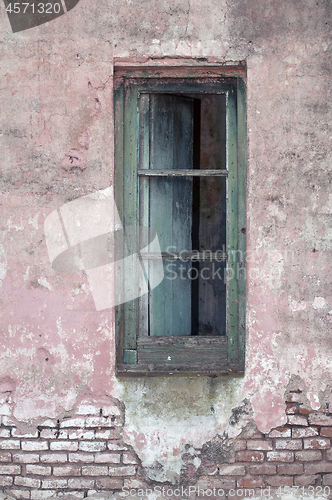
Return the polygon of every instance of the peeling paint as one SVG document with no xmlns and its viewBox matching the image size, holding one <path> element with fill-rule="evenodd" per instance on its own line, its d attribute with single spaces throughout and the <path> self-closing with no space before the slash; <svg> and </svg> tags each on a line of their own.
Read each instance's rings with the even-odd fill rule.
<svg viewBox="0 0 332 500">
<path fill-rule="evenodd" d="M 0 246 L 0 287 L 2 283 L 2 280 L 6 277 L 7 273 L 7 260 L 4 246 L 1 243 Z"/>
<path fill-rule="evenodd" d="M 317 411 L 317 415 L 330 419 L 332 376 L 331 348 L 332 296 L 330 288 L 332 235 L 331 222 L 332 196 L 329 192 L 331 168 L 331 9 L 330 2 L 303 0 L 300 8 L 296 2 L 246 1 L 180 2 L 176 5 L 120 1 L 115 5 L 87 0 L 61 19 L 15 37 L 10 34 L 6 16 L 2 16 L 1 131 L 1 151 L 0 202 L 2 235 L 0 249 L 0 323 L 3 339 L 0 351 L 0 397 L 3 416 L 29 429 L 51 417 L 52 421 L 71 415 L 77 408 L 87 413 L 95 411 L 111 398 L 118 398 L 125 416 L 124 441 L 137 454 L 144 479 L 168 485 L 183 481 L 193 484 L 207 469 L 211 480 L 219 477 L 219 460 L 232 465 L 232 442 L 256 437 L 288 422 L 286 401 L 290 398 L 305 412 Z M 247 260 L 246 367 L 244 377 L 189 377 L 123 380 L 115 377 L 115 310 L 96 311 L 85 273 L 57 275 L 49 263 L 43 230 L 44 220 L 62 205 L 113 185 L 113 65 L 176 66 L 192 64 L 192 57 L 199 64 L 230 66 L 246 60 L 248 147 L 247 178 Z M 273 500 L 291 500 L 303 497 L 294 491 L 290 493 L 271 493 Z"/>
</svg>

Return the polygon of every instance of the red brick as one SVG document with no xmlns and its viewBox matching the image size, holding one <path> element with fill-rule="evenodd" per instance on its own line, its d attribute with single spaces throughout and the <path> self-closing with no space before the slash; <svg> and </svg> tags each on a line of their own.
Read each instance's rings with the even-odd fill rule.
<svg viewBox="0 0 332 500">
<path fill-rule="evenodd" d="M 56 466 L 58 467 L 53 467 L 53 475 L 56 476 L 77 476 L 81 475 L 81 471 L 80 467 L 70 466 Z"/>
<path fill-rule="evenodd" d="M 55 489 L 62 488 L 67 488 L 68 483 L 67 480 L 68 479 L 50 479 L 46 480 L 43 480 L 42 483 L 42 488 L 44 489 L 57 488 Z"/>
<path fill-rule="evenodd" d="M 245 467 L 242 465 L 221 465 L 219 468 L 219 474 L 222 476 L 228 476 L 245 475 Z"/>
<path fill-rule="evenodd" d="M 94 462 L 95 458 L 96 457 L 92 454 L 88 453 L 69 453 L 69 462 L 73 462 L 77 463 L 81 462 L 82 463 L 90 463 Z"/>
<path fill-rule="evenodd" d="M 0 453 L 0 462 L 11 462 L 11 454 L 9 453 L 4 452 Z"/>
<path fill-rule="evenodd" d="M 304 415 L 308 415 L 312 413 L 312 410 L 310 410 L 306 408 L 301 406 L 299 409 L 300 414 Z"/>
<path fill-rule="evenodd" d="M 137 460 L 132 454 L 128 453 L 124 453 L 123 456 L 123 463 L 126 464 L 137 464 Z M 120 461 L 120 455 L 115 455 L 115 453 L 112 457 L 113 463 L 116 463 Z"/>
<path fill-rule="evenodd" d="M 323 476 L 323 485 L 325 485 L 332 486 L 332 474 L 327 474 Z"/>
<path fill-rule="evenodd" d="M 312 438 L 304 439 L 304 449 L 327 449 L 331 447 L 330 439 L 322 437 L 323 438 Z"/>
<path fill-rule="evenodd" d="M 95 435 L 97 439 L 106 439 L 104 440 L 112 439 L 114 435 L 114 430 L 112 429 L 99 429 L 97 430 Z"/>
<path fill-rule="evenodd" d="M 319 433 L 317 428 L 309 427 L 305 428 L 293 428 L 292 431 L 292 437 L 295 438 L 301 438 L 318 436 Z"/>
<path fill-rule="evenodd" d="M 277 439 L 276 442 L 276 449 L 279 450 L 298 450 L 302 449 L 302 440 L 298 439 Z"/>
<path fill-rule="evenodd" d="M 247 443 L 247 449 L 250 450 L 259 450 L 263 451 L 268 450 L 273 450 L 272 443 L 268 441 L 256 440 L 248 440 Z"/>
<path fill-rule="evenodd" d="M 51 467 L 47 466 L 37 465 L 26 465 L 26 472 L 27 474 L 38 475 L 51 475 Z"/>
<path fill-rule="evenodd" d="M 244 477 L 237 481 L 237 487 L 240 488 L 259 488 L 264 486 L 264 482 L 263 479 L 259 478 Z"/>
<path fill-rule="evenodd" d="M 21 445 L 22 449 L 22 450 L 29 451 L 39 451 L 48 450 L 48 442 L 35 440 L 36 441 L 22 441 Z"/>
<path fill-rule="evenodd" d="M 13 456 L 13 460 L 14 462 L 25 463 L 35 463 L 39 462 L 39 455 L 37 454 L 33 454 L 27 453 L 25 454 L 14 454 Z"/>
<path fill-rule="evenodd" d="M 213 466 L 213 468 L 209 467 L 208 467 L 207 471 L 207 475 L 211 476 L 215 476 L 219 474 L 219 469 L 217 465 Z"/>
<path fill-rule="evenodd" d="M 326 451 L 326 458 L 328 461 L 332 461 L 332 450 L 330 449 Z"/>
<path fill-rule="evenodd" d="M 331 473 L 332 471 L 332 463 L 321 462 L 320 463 L 314 464 L 305 465 L 305 473 L 310 475 L 312 474 L 323 473 L 327 473 L 325 472 Z"/>
<path fill-rule="evenodd" d="M 88 417 L 86 420 L 86 427 L 91 427 L 93 428 L 98 427 L 105 428 L 110 427 L 114 427 L 114 424 L 111 419 L 110 419 L 103 417 Z"/>
<path fill-rule="evenodd" d="M 317 450 L 318 451 L 312 451 L 307 450 L 303 451 L 300 451 L 295 453 L 295 457 L 297 460 L 305 462 L 318 461 L 322 459 L 322 452 Z"/>
<path fill-rule="evenodd" d="M 271 431 L 268 435 L 269 437 L 274 438 L 279 438 L 283 437 L 283 438 L 287 437 L 291 437 L 291 429 L 289 428 L 279 428 Z"/>
<path fill-rule="evenodd" d="M 244 440 L 237 440 L 234 445 L 234 450 L 237 451 L 246 450 L 246 441 Z"/>
<path fill-rule="evenodd" d="M 119 454 L 101 453 L 97 453 L 95 456 L 95 463 L 102 463 L 115 464 L 120 463 L 120 456 Z M 134 461 L 125 461 L 126 460 L 122 461 L 126 464 L 135 464 L 138 462 Z"/>
<path fill-rule="evenodd" d="M 263 462 L 264 460 L 264 455 L 262 452 L 254 451 L 240 451 L 236 453 L 236 459 L 237 461 L 250 462 Z"/>
<path fill-rule="evenodd" d="M 15 476 L 14 483 L 15 485 L 20 486 L 30 487 L 38 489 L 39 488 L 41 483 L 40 479 L 30 478 L 17 476 L 16 478 Z"/>
<path fill-rule="evenodd" d="M 321 427 L 320 434 L 321 436 L 330 437 L 332 437 L 332 427 L 323 427 L 322 429 Z"/>
<path fill-rule="evenodd" d="M 26 499 L 30 499 L 30 491 L 26 490 L 18 489 L 9 489 L 11 490 L 7 490 L 4 492 L 12 497 L 18 498 L 21 500 Z"/>
<path fill-rule="evenodd" d="M 123 481 L 119 479 L 115 479 L 107 477 L 104 478 L 96 479 L 96 488 L 99 489 L 113 489 L 111 490 L 121 489 L 123 484 Z"/>
<path fill-rule="evenodd" d="M 83 428 L 85 424 L 85 422 L 83 418 L 67 418 L 69 419 L 65 419 L 60 423 L 60 427 L 62 428 L 75 427 Z"/>
<path fill-rule="evenodd" d="M 136 474 L 136 467 L 134 466 L 125 466 L 121 467 L 109 467 L 109 473 L 110 475 L 115 477 L 120 476 L 118 477 L 134 475 Z"/>
<path fill-rule="evenodd" d="M 332 417 L 321 414 L 312 414 L 308 416 L 309 420 L 309 423 L 312 424 L 322 426 L 332 426 Z"/>
<path fill-rule="evenodd" d="M 302 415 L 289 415 L 287 419 L 288 423 L 288 424 L 293 425 L 304 426 L 308 426 L 308 422 L 307 417 L 306 417 Z"/>
<path fill-rule="evenodd" d="M 55 453 L 53 454 L 45 454 L 40 457 L 41 462 L 48 463 L 60 463 L 67 462 L 67 455 L 65 454 Z"/>
<path fill-rule="evenodd" d="M 82 475 L 85 476 L 107 476 L 108 474 L 108 467 L 106 466 L 96 466 L 92 465 L 94 466 L 83 466 L 82 469 Z"/>
<path fill-rule="evenodd" d="M 77 451 L 78 447 L 78 442 L 72 441 L 55 441 L 50 443 L 50 449 L 54 451 L 63 451 L 61 450 L 68 451 Z"/>
<path fill-rule="evenodd" d="M 102 441 L 93 441 L 95 442 L 87 441 L 81 441 L 79 444 L 79 450 L 82 451 L 93 452 L 97 452 L 104 451 L 106 448 L 106 443 Z"/>
<path fill-rule="evenodd" d="M 267 459 L 268 461 L 281 462 L 293 462 L 294 460 L 294 454 L 291 452 L 273 451 L 271 452 L 267 452 Z"/>
<path fill-rule="evenodd" d="M 299 411 L 298 405 L 293 403 L 287 403 L 286 406 L 286 414 L 288 415 L 292 414 L 297 414 Z"/>
<path fill-rule="evenodd" d="M 84 439 L 88 440 L 95 439 L 95 430 L 76 429 L 72 429 L 68 431 L 68 435 L 69 439 L 74 439 L 72 440 L 79 439 Z"/>
<path fill-rule="evenodd" d="M 5 450 L 14 449 L 20 449 L 20 440 L 1 440 L 0 443 L 0 449 L 7 449 Z"/>
<path fill-rule="evenodd" d="M 0 479 L 0 486 L 11 486 L 13 482 L 13 478 L 9 476 L 1 476 Z"/>
<path fill-rule="evenodd" d="M 31 500 L 45 500 L 49 498 L 54 498 L 57 492 L 56 490 L 32 490 L 30 494 L 31 496 Z"/>
<path fill-rule="evenodd" d="M 291 464 L 287 464 L 279 465 L 278 468 L 278 474 L 281 475 L 295 475 L 302 474 L 303 472 L 303 465 L 301 464 L 293 463 Z"/>
<path fill-rule="evenodd" d="M 43 439 L 67 439 L 68 435 L 68 432 L 64 430 L 52 429 L 45 429 L 41 431 L 40 436 Z"/>
<path fill-rule="evenodd" d="M 112 441 L 108 442 L 108 449 L 114 451 L 123 451 L 128 450 L 128 447 L 123 444 L 122 444 L 117 441 Z"/>
<path fill-rule="evenodd" d="M 287 486 L 293 486 L 293 478 L 291 477 L 281 476 L 283 477 L 277 476 L 273 476 L 271 477 L 267 477 L 266 480 L 267 484 L 274 487 Z"/>
<path fill-rule="evenodd" d="M 304 476 L 298 476 L 294 478 L 294 484 L 297 486 L 306 486 L 313 485 L 316 483 L 316 479 L 320 476 L 314 475 L 306 475 Z"/>
<path fill-rule="evenodd" d="M 0 475 L 13 475 L 20 474 L 21 472 L 21 466 L 17 465 L 0 465 Z"/>
<path fill-rule="evenodd" d="M 256 475 L 254 474 L 263 475 L 270 475 L 275 474 L 277 473 L 276 466 L 277 465 L 262 463 L 264 464 L 255 465 L 251 465 L 250 468 L 250 473 Z"/>
<path fill-rule="evenodd" d="M 69 479 L 68 482 L 68 487 L 72 489 L 82 489 L 93 488 L 94 486 L 94 479 L 78 478 L 74 478 L 76 479 Z"/>
</svg>

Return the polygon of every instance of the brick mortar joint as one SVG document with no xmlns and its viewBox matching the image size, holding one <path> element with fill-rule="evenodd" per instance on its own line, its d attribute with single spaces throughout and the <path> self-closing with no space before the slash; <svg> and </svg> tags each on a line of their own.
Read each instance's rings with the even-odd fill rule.
<svg viewBox="0 0 332 500">
<path fill-rule="evenodd" d="M 3 443 L 20 443 L 19 448 L 0 449 L 0 482 L 3 477 L 1 473 L 2 467 L 17 466 L 17 473 L 8 471 L 11 483 L 8 488 L 17 489 L 17 478 L 44 482 L 51 481 L 63 481 L 63 485 L 69 481 L 97 481 L 108 480 L 121 482 L 135 480 L 144 480 L 138 458 L 135 464 L 131 463 L 135 456 L 131 447 L 122 443 L 121 438 L 105 439 L 95 437 L 97 432 L 111 430 L 110 428 L 102 429 L 98 427 L 85 428 L 72 426 L 60 429 L 60 433 L 57 438 L 43 437 L 42 432 L 45 431 L 54 433 L 54 427 L 46 426 L 38 426 L 38 434 L 27 433 L 14 436 L 17 427 L 13 425 L 1 425 L 0 430 L 9 430 L 9 436 L 0 438 L 0 448 Z M 281 483 L 300 481 L 313 475 L 322 485 L 330 480 L 328 476 L 332 474 L 332 454 L 331 447 L 332 427 L 327 416 L 315 411 L 313 422 L 308 424 L 309 416 L 300 415 L 302 424 L 292 424 L 290 419 L 286 425 L 277 427 L 266 433 L 256 432 L 248 437 L 240 437 L 228 441 L 234 444 L 241 443 L 240 449 L 234 452 L 234 462 L 230 459 L 218 465 L 217 475 L 207 477 L 223 482 L 232 481 L 238 484 L 245 480 L 259 481 L 266 485 L 279 479 Z M 95 461 L 98 456 L 107 455 L 120 458 L 118 463 Z M 22 443 L 36 443 L 36 447 L 40 444 L 47 443 L 47 449 L 22 449 Z M 75 450 L 51 449 L 54 442 L 69 446 L 73 443 L 78 446 Z M 40 475 L 29 473 L 35 466 L 43 468 L 51 474 Z M 38 461 L 23 463 L 16 461 L 17 457 L 30 457 L 38 457 Z M 116 470 L 127 469 L 133 472 L 130 474 L 116 475 Z M 93 450 L 80 450 L 80 443 L 88 444 Z M 61 467 L 68 467 L 68 474 L 64 475 L 59 474 Z M 93 467 L 98 472 L 98 468 L 108 474 L 94 475 Z M 84 432 L 92 432 L 93 438 L 84 437 Z M 78 433 L 78 437 L 74 439 L 69 438 L 70 433 Z M 101 452 L 93 448 L 95 443 L 103 448 Z M 223 468 L 238 468 L 223 474 Z M 122 490 L 118 488 L 107 489 L 103 486 L 102 491 Z M 129 463 L 124 463 L 124 457 L 130 454 Z M 79 463 L 74 461 L 75 456 L 83 458 Z M 203 480 L 206 474 L 203 470 L 199 479 Z M 79 475 L 71 474 L 69 469 L 75 470 Z M 58 457 L 59 461 L 52 461 L 52 456 Z M 287 446 L 294 446 L 294 442 L 297 446 L 288 450 Z M 284 461 L 276 461 L 278 457 L 283 457 Z M 254 467 L 271 467 L 259 470 Z M 43 461 L 43 457 L 49 457 L 49 461 Z M 68 493 L 75 487 L 68 487 Z M 241 461 L 241 456 L 249 458 Z M 61 491 L 67 488 L 61 486 Z M 87 457 L 92 458 L 84 462 Z M 24 486 L 30 490 L 31 486 Z M 250 460 L 251 455 L 255 460 Z"/>
</svg>

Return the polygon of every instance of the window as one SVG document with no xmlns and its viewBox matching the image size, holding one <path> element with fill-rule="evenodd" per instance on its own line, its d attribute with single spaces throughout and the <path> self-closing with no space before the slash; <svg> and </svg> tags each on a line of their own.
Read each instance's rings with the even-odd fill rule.
<svg viewBox="0 0 332 500">
<path fill-rule="evenodd" d="M 148 227 L 157 234 L 161 252 L 164 277 L 158 286 L 149 288 L 146 294 L 118 306 L 116 313 L 117 341 L 117 375 L 208 374 L 241 373 L 244 369 L 245 267 L 245 171 L 246 149 L 245 84 L 245 67 L 216 67 L 116 69 L 115 76 L 115 193 L 117 206 L 125 233 L 128 228 Z M 148 281 L 158 272 L 156 254 L 150 249 L 140 256 Z M 124 276 L 118 278 L 117 287 L 126 287 Z M 141 231 L 137 230 L 136 238 L 140 238 Z"/>
</svg>

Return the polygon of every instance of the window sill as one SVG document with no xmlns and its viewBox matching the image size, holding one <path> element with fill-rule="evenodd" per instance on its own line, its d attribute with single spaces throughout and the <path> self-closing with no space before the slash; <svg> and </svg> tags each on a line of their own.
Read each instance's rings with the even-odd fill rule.
<svg viewBox="0 0 332 500">
<path fill-rule="evenodd" d="M 146 376 L 169 375 L 217 375 L 244 372 L 244 365 L 237 363 L 229 363 L 228 358 L 228 338 L 224 336 L 222 337 L 191 337 L 193 336 L 161 337 L 141 337 L 137 339 L 137 362 L 118 364 L 117 375 L 122 376 L 139 375 Z M 130 360 L 131 354 L 136 352 L 127 350 L 127 359 Z"/>
</svg>

